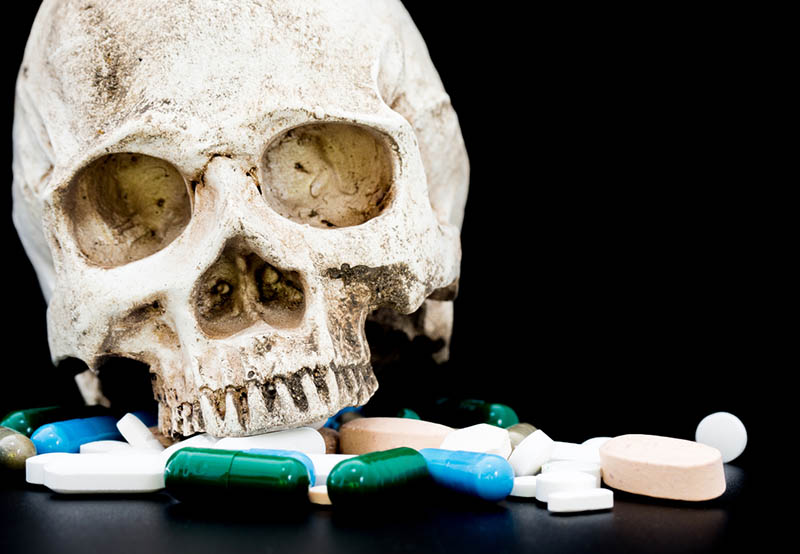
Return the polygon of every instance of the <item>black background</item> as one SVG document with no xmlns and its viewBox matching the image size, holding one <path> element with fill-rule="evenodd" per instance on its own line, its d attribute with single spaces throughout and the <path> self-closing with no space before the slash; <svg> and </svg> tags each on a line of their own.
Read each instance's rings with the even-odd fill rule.
<svg viewBox="0 0 800 554">
<path fill-rule="evenodd" d="M 471 182 L 462 236 L 462 273 L 450 362 L 437 370 L 426 368 L 419 385 L 452 395 L 504 402 L 556 440 L 581 441 L 592 436 L 640 432 L 691 438 L 700 418 L 719 409 L 736 413 L 750 430 L 749 447 L 738 463 L 745 468 L 758 449 L 757 419 L 775 375 L 787 370 L 770 359 L 782 336 L 773 334 L 768 313 L 775 280 L 768 268 L 763 189 L 751 178 L 753 158 L 763 141 L 758 128 L 763 109 L 754 94 L 758 70 L 747 60 L 748 33 L 726 33 L 725 14 L 614 12 L 605 11 L 523 12 L 504 4 L 485 12 L 458 4 L 451 11 L 433 10 L 431 2 L 405 2 L 419 28 L 459 117 L 471 164 Z M 45 309 L 36 278 L 12 227 L 10 185 L 1 200 L 6 245 L 2 286 L 8 325 L 3 337 L 7 359 L 0 396 L 0 411 L 77 398 L 70 376 L 51 367 L 46 340 Z M 20 2 L 5 24 L 6 51 L 3 60 L 3 168 L 11 184 L 11 129 L 14 83 L 37 2 Z"/>
<path fill-rule="evenodd" d="M 721 409 L 739 415 L 749 430 L 748 448 L 727 472 L 754 492 L 754 466 L 766 450 L 765 421 L 781 407 L 777 394 L 794 368 L 778 355 L 789 338 L 781 261 L 794 253 L 776 244 L 786 232 L 779 199 L 768 186 L 774 178 L 765 150 L 772 147 L 765 124 L 775 116 L 766 60 L 757 50 L 756 21 L 725 11 L 706 13 L 678 8 L 643 10 L 521 8 L 508 3 L 471 8 L 462 2 L 434 10 L 434 2 L 406 0 L 406 6 L 418 26 L 458 114 L 471 163 L 471 184 L 462 236 L 462 273 L 450 362 L 437 369 L 409 360 L 406 380 L 398 372 L 381 378 L 381 394 L 407 395 L 415 382 L 428 394 L 481 398 L 505 403 L 556 440 L 581 441 L 592 436 L 647 432 L 691 439 L 701 417 Z M 457 538 L 459 550 L 488 549 L 510 513 L 516 525 L 540 525 L 546 550 L 601 550 L 706 551 L 722 520 L 728 545 L 750 537 L 755 525 L 741 497 L 697 509 L 633 503 L 622 494 L 612 515 L 582 520 L 551 519 L 513 504 L 502 514 L 479 515 L 445 510 L 420 530 L 433 535 L 425 539 L 403 524 L 358 532 L 314 518 L 311 526 L 282 528 L 285 544 L 301 544 L 305 533 L 318 551 L 326 543 L 393 550 L 432 547 L 448 551 L 444 537 Z M 78 400 L 69 371 L 57 371 L 50 363 L 45 330 L 45 303 L 11 221 L 11 128 L 15 78 L 38 2 L 17 2 L 4 21 L 2 161 L 8 184 L 1 211 L 5 235 L 3 278 L 5 364 L 0 389 L 0 411 Z M 227 522 L 208 517 L 198 520 L 178 514 L 164 495 L 157 499 L 98 501 L 80 504 L 82 517 L 112 525 L 133 551 L 159 538 L 171 550 L 228 542 Z M 64 530 L 72 524 L 78 502 L 25 493 L 13 520 L 29 526 L 45 513 Z M 32 533 L 33 527 L 16 530 L 19 539 L 34 536 L 56 548 L 59 534 Z M 69 534 L 72 541 L 106 541 L 102 528 L 86 534 Z M 239 546 L 263 532 L 235 526 Z"/>
</svg>

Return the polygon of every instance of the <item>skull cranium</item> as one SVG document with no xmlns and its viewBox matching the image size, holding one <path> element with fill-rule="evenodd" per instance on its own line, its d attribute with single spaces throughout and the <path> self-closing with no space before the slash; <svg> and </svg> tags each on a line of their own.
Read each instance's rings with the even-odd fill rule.
<svg viewBox="0 0 800 554">
<path fill-rule="evenodd" d="M 44 1 L 32 30 L 18 80 L 14 132 L 14 221 L 48 302 L 48 339 L 53 361 L 78 357 L 96 371 L 110 357 L 127 357 L 150 365 L 162 432 L 181 436 L 205 430 L 215 435 L 244 435 L 314 423 L 347 406 L 365 404 L 377 387 L 363 328 L 368 317 L 406 332 L 448 341 L 452 326 L 452 292 L 459 276 L 461 224 L 468 183 L 468 163 L 457 119 L 416 28 L 399 2 L 370 0 L 277 2 L 201 0 L 189 2 Z"/>
</svg>

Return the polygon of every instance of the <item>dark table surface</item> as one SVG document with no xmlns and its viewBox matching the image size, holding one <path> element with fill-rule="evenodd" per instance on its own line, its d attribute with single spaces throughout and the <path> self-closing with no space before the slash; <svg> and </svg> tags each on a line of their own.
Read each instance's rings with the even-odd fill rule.
<svg viewBox="0 0 800 554">
<path fill-rule="evenodd" d="M 496 504 L 452 503 L 423 499 L 415 506 L 387 506 L 362 513 L 316 506 L 303 513 L 273 513 L 266 504 L 237 509 L 217 503 L 200 509 L 179 503 L 166 493 L 137 496 L 66 496 L 6 479 L 0 492 L 0 552 L 106 552 L 116 554 L 128 552 L 169 553 L 238 552 L 651 552 L 655 553 L 738 552 L 752 534 L 752 492 L 746 469 L 726 464 L 727 491 L 714 501 L 695 503 L 656 500 L 615 492 L 615 505 L 611 511 L 566 515 L 552 514 L 534 501 L 505 500 Z"/>
</svg>

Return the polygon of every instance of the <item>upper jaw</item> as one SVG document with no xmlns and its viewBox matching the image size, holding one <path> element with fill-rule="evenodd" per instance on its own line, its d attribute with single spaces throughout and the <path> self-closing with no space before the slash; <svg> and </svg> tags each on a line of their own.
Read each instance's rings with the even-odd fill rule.
<svg viewBox="0 0 800 554">
<path fill-rule="evenodd" d="M 228 436 L 245 436 L 309 425 L 325 419 L 345 407 L 364 405 L 379 387 L 370 363 L 342 365 L 331 363 L 324 366 L 304 367 L 282 376 L 275 376 L 264 381 L 250 380 L 243 386 L 229 386 L 216 390 L 201 388 L 193 399 L 182 400 L 169 396 L 154 383 L 154 393 L 159 403 L 159 428 L 163 434 L 176 437 L 205 432 L 217 437 Z"/>
</svg>

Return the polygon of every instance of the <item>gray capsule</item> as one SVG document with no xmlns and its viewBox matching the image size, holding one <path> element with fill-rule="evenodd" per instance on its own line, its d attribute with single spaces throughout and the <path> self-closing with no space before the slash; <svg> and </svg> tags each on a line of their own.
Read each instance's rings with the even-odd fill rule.
<svg viewBox="0 0 800 554">
<path fill-rule="evenodd" d="M 6 427 L 0 427 L 0 469 L 21 470 L 25 469 L 25 462 L 28 458 L 36 455 L 36 448 L 30 439 L 14 430 Z"/>
<path fill-rule="evenodd" d="M 536 428 L 532 425 L 528 423 L 518 423 L 507 428 L 510 439 L 512 451 L 516 448 L 519 443 L 525 438 L 536 431 Z"/>
</svg>

